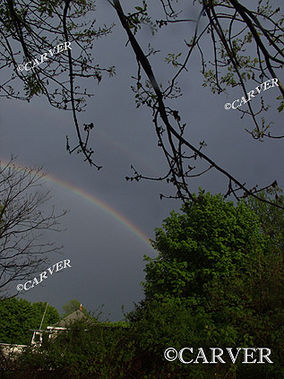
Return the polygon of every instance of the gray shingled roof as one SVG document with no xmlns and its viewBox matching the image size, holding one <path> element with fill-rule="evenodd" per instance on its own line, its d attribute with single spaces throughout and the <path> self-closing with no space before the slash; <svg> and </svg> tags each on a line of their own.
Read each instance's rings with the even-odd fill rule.
<svg viewBox="0 0 284 379">
<path fill-rule="evenodd" d="M 65 327 L 72 322 L 76 320 L 80 320 L 86 318 L 87 318 L 85 314 L 80 310 L 77 310 L 75 311 L 64 318 L 57 323 L 51 326 L 56 327 Z"/>
</svg>

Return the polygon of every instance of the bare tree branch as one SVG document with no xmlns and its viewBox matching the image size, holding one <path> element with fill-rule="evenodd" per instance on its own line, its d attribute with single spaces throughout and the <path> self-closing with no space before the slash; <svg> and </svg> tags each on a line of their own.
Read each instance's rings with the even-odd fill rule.
<svg viewBox="0 0 284 379">
<path fill-rule="evenodd" d="M 0 285 L 1 297 L 6 296 L 11 290 L 11 285 L 16 281 L 27 278 L 38 271 L 42 263 L 46 262 L 49 254 L 59 251 L 63 248 L 52 242 L 43 242 L 44 234 L 48 231 L 52 231 L 56 232 L 60 231 L 59 225 L 59 221 L 66 212 L 57 215 L 53 207 L 48 213 L 45 206 L 50 199 L 49 192 L 43 191 L 42 186 L 42 180 L 44 175 L 40 169 L 23 168 L 19 169 L 15 165 L 13 157 L 8 163 L 0 162 Z"/>
<path fill-rule="evenodd" d="M 209 163 L 209 167 L 203 171 L 204 173 L 213 167 L 229 179 L 229 190 L 226 194 L 234 193 L 234 194 L 238 200 L 239 198 L 237 191 L 242 190 L 247 197 L 249 195 L 263 201 L 264 200 L 257 196 L 254 190 L 248 188 L 226 170 L 221 167 L 205 154 L 183 137 L 181 132 L 177 132 L 170 122 L 164 101 L 164 97 L 159 87 L 148 59 L 141 48 L 129 26 L 128 20 L 123 11 L 119 0 L 113 0 L 113 4 L 116 10 L 122 25 L 126 32 L 133 50 L 136 56 L 137 61 L 143 68 L 155 92 L 157 101 L 152 107 L 155 116 L 154 120 L 159 140 L 162 146 L 170 167 L 170 171 L 172 176 L 172 180 L 177 190 L 177 198 L 181 199 L 185 202 L 193 197 L 189 187 L 186 181 L 186 176 L 183 167 L 183 155 L 181 152 L 181 146 L 184 145 L 194 152 L 195 156 L 200 158 Z M 170 154 L 166 149 L 165 145 L 162 141 L 161 134 L 161 130 L 158 126 L 158 121 L 157 117 L 158 113 L 163 122 L 167 133 L 168 142 L 171 150 Z M 174 118 L 179 125 L 180 119 L 177 111 L 172 111 Z M 179 145 L 178 150 L 174 142 L 173 137 L 177 138 Z M 272 204 L 281 208 L 281 206 L 265 200 L 266 203 Z M 232 184 L 234 184 L 238 188 L 233 188 Z"/>
</svg>

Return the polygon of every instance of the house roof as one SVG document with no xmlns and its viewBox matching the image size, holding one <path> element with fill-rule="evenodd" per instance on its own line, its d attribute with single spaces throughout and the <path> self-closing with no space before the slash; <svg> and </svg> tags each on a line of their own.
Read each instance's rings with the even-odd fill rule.
<svg viewBox="0 0 284 379">
<path fill-rule="evenodd" d="M 92 325 L 95 321 L 96 326 L 103 328 L 128 328 L 129 324 L 125 322 L 117 321 L 119 322 L 99 322 L 91 319 L 87 316 L 82 311 L 81 309 L 78 309 L 67 316 L 55 324 L 47 327 L 47 331 L 66 329 L 69 325 L 71 323 L 74 321 L 85 319 L 89 319 L 89 320 Z"/>
<path fill-rule="evenodd" d="M 82 312 L 82 311 L 78 309 L 61 320 L 57 323 L 51 326 L 54 327 L 65 327 L 67 326 L 74 321 L 83 319 L 88 317 Z M 48 328 L 50 328 L 49 326 Z"/>
</svg>

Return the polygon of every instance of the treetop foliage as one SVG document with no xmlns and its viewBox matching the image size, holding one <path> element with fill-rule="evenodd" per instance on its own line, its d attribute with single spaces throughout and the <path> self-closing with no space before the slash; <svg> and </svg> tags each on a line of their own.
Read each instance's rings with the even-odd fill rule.
<svg viewBox="0 0 284 379">
<path fill-rule="evenodd" d="M 239 270 L 246 271 L 251 261 L 255 261 L 264 248 L 265 238 L 261 230 L 261 222 L 255 213 L 248 207 L 244 201 L 240 202 L 235 205 L 232 201 L 226 202 L 221 195 L 213 195 L 200 191 L 199 195 L 194 195 L 194 200 L 182 206 L 182 214 L 172 211 L 170 215 L 164 222 L 162 228 L 156 229 L 156 240 L 152 242 L 154 247 L 158 252 L 158 257 L 153 259 L 147 258 L 149 262 L 146 267 L 146 274 L 145 291 L 146 297 L 163 297 L 170 296 L 187 297 L 195 295 L 204 296 L 206 291 L 206 285 L 213 280 L 217 279 L 221 281 L 235 276 Z"/>
<path fill-rule="evenodd" d="M 100 322 L 93 318 L 77 320 L 68 326 L 68 331 L 60 333 L 57 338 L 46 340 L 38 350 L 28 348 L 11 366 L 17 373 L 24 369 L 34 376 L 52 372 L 63 378 L 77 377 L 114 379 L 127 377 L 146 378 L 197 378 L 212 379 L 217 377 L 233 379 L 237 377 L 241 379 L 256 378 L 277 379 L 283 376 L 281 364 L 283 360 L 283 295 L 284 291 L 283 272 L 283 216 L 281 209 L 251 198 L 235 203 L 225 200 L 222 195 L 213 195 L 200 190 L 198 194 L 193 194 L 194 199 L 183 205 L 180 212 L 172 212 L 160 228 L 156 228 L 156 237 L 153 244 L 157 251 L 157 258 L 146 258 L 145 298 L 126 318 L 127 322 L 121 323 Z M 251 347 L 266 346 L 270 348 L 273 364 L 264 365 L 227 362 L 221 365 L 201 364 L 185 365 L 178 362 L 167 362 L 163 357 L 163 353 L 171 345 L 178 350 L 186 346 L 208 350 L 213 346 L 226 347 Z M 283 202 L 282 195 L 275 201 L 273 193 L 260 193 L 263 197 L 274 201 Z M 73 300 L 68 306 L 78 306 L 79 302 Z"/>
<path fill-rule="evenodd" d="M 23 344 L 30 345 L 32 337 L 32 333 L 31 329 L 38 329 L 40 325 L 46 307 L 46 303 L 40 302 L 31 303 L 24 299 L 11 298 L 9 299 L 0 300 L 0 318 L 1 322 L 0 335 L 0 343 L 17 344 Z M 48 305 L 42 327 L 44 329 L 48 326 L 54 324 L 60 320 L 58 311 L 52 306 Z"/>
<path fill-rule="evenodd" d="M 162 228 L 156 228 L 156 238 L 152 243 L 158 254 L 155 258 L 146 257 L 145 280 L 144 284 L 145 298 L 129 316 L 140 336 L 140 344 L 148 351 L 158 352 L 161 346 L 176 346 L 180 348 L 187 345 L 189 339 L 192 346 L 271 346 L 276 364 L 273 368 L 261 368 L 267 377 L 281 376 L 280 369 L 283 358 L 283 335 L 284 331 L 282 323 L 283 313 L 284 273 L 283 250 L 283 212 L 278 208 L 252 198 L 236 203 L 225 201 L 223 196 L 210 194 L 200 190 L 199 194 L 194 196 L 194 200 L 182 206 L 181 213 L 173 212 L 164 220 Z M 238 371 L 238 377 L 257 377 L 260 372 L 256 366 L 249 370 L 241 365 L 229 368 L 224 366 L 222 376 Z M 204 370 L 190 371 L 194 379 L 205 374 Z M 274 195 L 262 193 L 261 197 L 268 198 Z M 280 196 L 277 201 L 282 202 L 284 197 Z M 154 338 L 149 330 L 154 332 Z"/>
</svg>

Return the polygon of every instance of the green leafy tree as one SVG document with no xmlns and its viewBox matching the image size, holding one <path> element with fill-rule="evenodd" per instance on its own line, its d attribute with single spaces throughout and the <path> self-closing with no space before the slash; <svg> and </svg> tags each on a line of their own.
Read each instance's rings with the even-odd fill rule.
<svg viewBox="0 0 284 379">
<path fill-rule="evenodd" d="M 225 201 L 221 195 L 213 195 L 200 191 L 199 195 L 194 195 L 194 200 L 183 206 L 181 213 L 173 212 L 156 231 L 156 239 L 153 243 L 158 252 L 157 258 L 147 258 L 145 289 L 145 300 L 128 315 L 128 328 L 122 328 L 106 323 L 99 323 L 89 318 L 70 325 L 70 330 L 52 341 L 45 341 L 39 351 L 28 350 L 15 363 L 15 368 L 28 370 L 32 374 L 52 370 L 60 377 L 116 378 L 135 377 L 139 379 L 166 378 L 219 379 L 252 379 L 256 378 L 277 379 L 283 376 L 282 362 L 283 328 L 283 265 L 279 259 L 279 247 L 281 231 L 279 224 L 282 219 L 281 213 L 275 214 L 275 208 L 266 203 L 265 208 L 258 209 L 253 199 L 236 203 Z M 203 347 L 206 353 L 210 347 L 270 347 L 274 364 L 260 365 L 246 365 L 241 363 L 243 356 L 234 364 L 229 362 L 221 365 L 197 364 L 185 365 L 178 361 L 168 362 L 163 357 L 164 350 L 171 345 L 178 350 L 186 346 Z M 265 228 L 267 217 L 275 222 L 275 233 L 271 234 L 274 225 L 269 226 L 269 234 Z M 276 255 L 277 265 L 273 259 Z"/>
<path fill-rule="evenodd" d="M 183 206 L 181 214 L 172 211 L 170 216 L 163 222 L 163 228 L 156 229 L 156 239 L 153 243 L 154 248 L 158 251 L 158 255 L 155 259 L 147 258 L 145 290 L 146 300 L 157 298 L 161 299 L 172 296 L 191 301 L 195 304 L 206 299 L 208 287 L 214 280 L 222 281 L 228 278 L 234 278 L 238 272 L 246 271 L 248 262 L 255 261 L 262 253 L 265 240 L 260 227 L 260 222 L 256 214 L 242 201 L 235 206 L 233 202 L 225 202 L 222 196 L 200 192 L 198 196 L 194 195 L 194 200 Z"/>
<path fill-rule="evenodd" d="M 266 203 L 262 202 L 250 197 L 248 200 L 248 204 L 260 218 L 263 233 L 269 238 L 276 256 L 276 252 L 281 256 L 284 250 L 284 212 L 279 208 L 270 206 Z M 262 199 L 267 200 L 278 205 L 283 206 L 284 202 L 284 197 L 282 194 L 283 191 L 277 186 L 275 184 L 274 188 L 263 191 L 259 195 Z"/>
<path fill-rule="evenodd" d="M 236 369 L 241 378 L 254 377 L 261 374 L 268 378 L 277 378 L 283 374 L 280 370 L 280 363 L 283 359 L 282 353 L 284 330 L 282 325 L 284 284 L 283 277 L 283 250 L 280 257 L 280 241 L 283 236 L 278 220 L 283 220 L 283 215 L 267 203 L 261 203 L 261 210 L 255 211 L 257 206 L 254 200 L 250 200 L 249 205 L 242 201 L 236 205 L 232 202 L 226 202 L 221 195 L 213 195 L 200 191 L 199 195 L 194 195 L 194 200 L 183 206 L 181 213 L 173 212 L 164 222 L 162 228 L 156 229 L 156 240 L 152 242 L 158 253 L 156 258 L 146 257 L 145 301 L 129 316 L 139 330 L 141 344 L 144 349 L 155 353 L 171 343 L 187 343 L 183 330 L 188 330 L 188 338 L 200 346 L 264 346 L 271 347 L 274 365 L 246 367 L 240 364 L 235 366 L 223 367 L 222 375 L 228 375 Z M 183 320 L 182 325 L 188 323 L 187 327 L 180 329 L 173 316 L 176 312 Z M 269 227 L 269 233 L 265 227 L 265 223 L 268 219 L 275 221 Z M 195 372 L 192 377 L 203 377 Z M 274 228 L 274 239 L 270 237 Z M 212 372 L 212 379 L 216 373 Z"/>
<path fill-rule="evenodd" d="M 47 309 L 46 306 L 47 304 L 44 302 L 36 302 L 32 304 L 32 308 L 35 316 L 37 318 L 37 322 L 38 326 L 38 328 L 40 324 L 46 308 L 46 311 L 42 324 L 42 329 L 46 329 L 46 327 L 54 324 L 60 320 L 60 316 L 59 313 L 56 308 L 50 305 L 47 306 Z"/>
<path fill-rule="evenodd" d="M 38 329 L 40 325 L 45 309 L 47 303 L 37 302 L 33 304 L 24 299 L 11 298 L 9 299 L 0 300 L 0 343 L 23 344 L 29 345 L 31 342 L 32 334 L 31 329 Z M 48 305 L 43 323 L 41 328 L 45 328 L 49 325 L 52 325 L 60 320 L 58 311 L 50 305 Z"/>
</svg>

